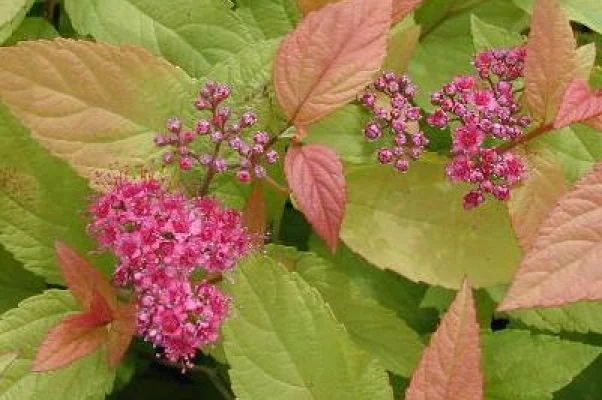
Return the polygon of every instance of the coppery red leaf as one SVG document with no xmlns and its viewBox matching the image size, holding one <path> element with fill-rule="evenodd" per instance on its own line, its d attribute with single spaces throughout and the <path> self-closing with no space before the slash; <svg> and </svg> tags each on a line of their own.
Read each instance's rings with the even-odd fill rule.
<svg viewBox="0 0 602 400">
<path fill-rule="evenodd" d="M 577 72 L 576 42 L 566 13 L 561 7 L 558 0 L 537 0 L 535 3 L 530 32 L 527 44 L 527 56 L 525 66 L 525 85 L 527 102 L 532 116 L 540 122 L 547 123 L 554 121 L 564 94 Z"/>
<path fill-rule="evenodd" d="M 554 123 L 554 128 L 559 129 L 573 123 L 584 122 L 588 120 L 594 119 L 602 115 L 602 91 L 594 92 L 590 89 L 588 82 L 580 78 L 576 78 L 571 84 L 565 92 L 559 111 Z"/>
<path fill-rule="evenodd" d="M 67 317 L 51 329 L 38 350 L 33 368 L 33 372 L 44 372 L 62 368 L 81 358 L 93 353 L 106 343 L 108 338 L 107 324 L 111 319 L 111 311 L 101 294 L 97 294 L 92 301 L 90 311 Z"/>
<path fill-rule="evenodd" d="M 442 320 L 441 324 L 432 337 L 413 376 L 409 387 L 406 393 L 406 400 L 483 400 L 484 376 L 481 361 L 482 352 L 476 310 L 470 284 L 465 280 L 454 301 Z"/>
<path fill-rule="evenodd" d="M 601 267 L 602 253 L 602 164 L 598 164 L 592 171 L 578 182 L 574 190 L 562 197 L 542 225 L 532 248 L 526 255 L 516 274 L 512 284 L 499 308 L 502 311 L 527 308 L 560 306 L 583 300 L 602 300 L 602 271 Z"/>
<path fill-rule="evenodd" d="M 74 249 L 61 242 L 56 242 L 55 245 L 57 255 L 63 276 L 70 290 L 74 296 L 87 311 L 91 305 L 91 303 L 97 293 L 103 296 L 111 309 L 117 308 L 117 298 L 115 292 L 107 278 L 98 270 L 84 258 L 79 255 Z"/>
<path fill-rule="evenodd" d="M 279 49 L 274 64 L 273 80 L 277 98 L 287 117 L 298 127 L 306 127 L 355 98 L 358 92 L 370 82 L 374 73 L 378 72 L 385 57 L 392 10 L 391 0 L 345 0 L 327 5 L 315 12 L 310 13 L 284 40 Z"/>
<path fill-rule="evenodd" d="M 346 204 L 346 185 L 342 165 L 334 151 L 327 147 L 319 145 L 308 145 L 302 146 L 296 145 L 289 148 L 285 162 L 285 172 L 291 189 L 302 211 L 315 230 L 318 235 L 324 239 L 333 252 L 336 249 Z"/>
</svg>

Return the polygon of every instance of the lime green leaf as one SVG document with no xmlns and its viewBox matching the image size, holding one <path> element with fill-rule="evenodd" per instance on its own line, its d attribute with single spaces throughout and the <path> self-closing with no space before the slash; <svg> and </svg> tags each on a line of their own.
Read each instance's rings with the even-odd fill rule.
<svg viewBox="0 0 602 400">
<path fill-rule="evenodd" d="M 569 332 L 590 333 L 588 332 L 602 333 L 602 303 L 592 302 L 580 302 L 561 307 L 547 308 L 538 308 L 513 311 L 507 314 L 511 319 L 519 321 L 531 327 L 544 331 L 559 333 L 564 331 Z M 506 285 L 493 288 L 488 288 L 487 291 L 495 301 L 500 302 L 502 299 L 507 289 Z"/>
<path fill-rule="evenodd" d="M 520 258 L 520 251 L 510 225 L 508 213 L 503 204 L 493 201 L 487 202 L 484 207 L 468 212 L 462 208 L 461 199 L 467 188 L 460 185 L 452 185 L 446 180 L 444 172 L 445 160 L 432 156 L 432 160 L 416 163 L 409 174 L 400 174 L 393 169 L 378 165 L 353 168 L 347 176 L 349 199 L 341 237 L 349 247 L 380 268 L 393 270 L 415 281 L 421 281 L 449 288 L 458 288 L 465 275 L 478 288 L 509 282 Z"/>
<path fill-rule="evenodd" d="M 258 255 L 251 257 L 241 265 L 234 277 L 235 283 L 226 286 L 235 299 L 235 317 L 228 320 L 224 328 L 224 348 L 231 368 L 230 375 L 234 391 L 239 399 L 282 399 L 291 400 L 316 398 L 321 399 L 332 398 L 362 400 L 392 399 L 392 394 L 387 377 L 376 359 L 354 345 L 343 327 L 336 322 L 329 307 L 325 304 L 317 291 L 309 286 L 298 274 L 287 272 L 284 267 L 268 257 Z"/>
<path fill-rule="evenodd" d="M 217 0 L 174 0 L 170 1 L 150 0 L 66 0 L 65 6 L 75 29 L 82 34 L 89 34 L 99 40 L 115 44 L 138 44 L 163 57 L 187 71 L 191 76 L 202 77 L 217 63 L 233 54 L 243 50 L 253 39 L 239 16 Z"/>
<path fill-rule="evenodd" d="M 594 129 L 580 124 L 575 124 L 568 127 L 550 133 L 543 136 L 534 143 L 535 147 L 540 147 L 556 156 L 563 166 L 565 175 L 570 182 L 574 183 L 583 175 L 591 170 L 593 166 L 597 161 L 602 160 L 602 144 L 600 131 Z"/>
<path fill-rule="evenodd" d="M 590 77 L 590 85 L 595 88 L 597 87 L 601 87 L 602 85 L 602 67 L 598 65 L 594 66 L 594 67 Z"/>
<path fill-rule="evenodd" d="M 318 290 L 324 299 L 329 305 L 338 321 L 343 324 L 357 345 L 374 354 L 385 368 L 399 375 L 409 377 L 417 363 L 424 346 L 417 333 L 408 327 L 407 323 L 396 315 L 394 311 L 384 308 L 373 298 L 367 297 L 359 286 L 338 266 L 312 254 L 299 252 L 293 249 L 276 246 L 270 246 L 267 250 L 271 257 L 280 260 L 279 254 L 286 250 L 290 253 L 285 256 L 285 265 L 294 259 L 294 271 L 300 274 L 305 281 Z"/>
<path fill-rule="evenodd" d="M 51 290 L 41 295 L 30 298 L 21 303 L 19 307 L 4 314 L 0 319 L 0 354 L 12 351 L 18 353 L 18 358 L 5 370 L 0 383 L 0 399 L 36 400 L 42 398 L 48 400 L 78 400 L 92 398 L 101 398 L 111 390 L 115 374 L 109 370 L 102 350 L 97 352 L 61 370 L 41 374 L 31 372 L 32 363 L 39 345 L 45 337 L 49 329 L 63 318 L 78 309 L 70 293 L 65 291 Z"/>
<path fill-rule="evenodd" d="M 54 241 L 58 239 L 63 240 L 81 251 L 89 251 L 97 246 L 85 233 L 85 220 L 81 214 L 87 210 L 87 200 L 91 194 L 84 180 L 78 176 L 66 163 L 53 157 L 40 145 L 33 140 L 29 132 L 0 103 L 0 139 L 2 143 L 0 150 L 0 243 L 9 251 L 29 270 L 44 277 L 51 283 L 63 282 L 55 260 Z"/>
<path fill-rule="evenodd" d="M 600 393 L 602 393 L 602 380 L 599 378 L 602 372 L 602 357 L 599 357 L 576 377 L 575 377 L 571 383 L 555 393 L 553 400 L 598 400 Z"/>
<path fill-rule="evenodd" d="M 256 27 L 257 31 L 266 39 L 282 37 L 294 28 L 301 16 L 296 0 L 239 0 L 237 3 L 237 12 L 250 27 Z"/>
<path fill-rule="evenodd" d="M 13 112 L 32 131 L 32 135 L 54 154 L 68 161 L 83 176 L 94 177 L 99 170 L 133 167 L 149 159 L 156 150 L 152 139 L 153 133 L 164 129 L 168 117 L 194 112 L 193 101 L 197 87 L 196 83 L 180 69 L 138 47 L 117 47 L 98 43 L 60 39 L 54 41 L 27 42 L 15 47 L 0 48 L 0 96 Z"/>
<path fill-rule="evenodd" d="M 483 50 L 490 49 L 508 47 L 512 47 L 521 44 L 523 40 L 522 36 L 516 32 L 511 32 L 488 23 L 484 22 L 475 15 L 471 15 L 471 29 L 475 51 L 479 52 Z"/>
<path fill-rule="evenodd" d="M 600 4 L 598 0 L 561 0 L 560 3 L 567 11 L 570 19 L 578 22 L 601 34 L 602 32 L 602 13 L 600 13 Z M 531 14 L 532 11 L 532 6 L 533 0 L 513 0 L 515 4 Z"/>
<path fill-rule="evenodd" d="M 324 259 L 331 263 L 338 271 L 343 272 L 350 281 L 361 290 L 364 296 L 373 298 L 383 307 L 393 311 L 413 329 L 421 334 L 431 333 L 435 329 L 439 319 L 437 314 L 428 310 L 421 309 L 421 301 L 427 290 L 427 286 L 413 282 L 394 272 L 380 270 L 352 251 L 342 242 L 334 255 L 316 235 L 312 235 L 309 242 L 310 249 Z"/>
<path fill-rule="evenodd" d="M 0 355 L 0 377 L 1 379 L 3 373 L 18 357 L 18 353 L 16 352 L 7 352 Z"/>
<path fill-rule="evenodd" d="M 0 263 L 1 267 L 0 276 L 0 314 L 16 306 L 22 300 L 35 294 L 42 292 L 45 287 L 44 281 L 30 272 L 24 269 L 22 265 L 15 260 L 12 255 L 7 252 L 1 245 L 0 247 Z"/>
<path fill-rule="evenodd" d="M 309 135 L 305 138 L 305 142 L 324 145 L 330 147 L 337 152 L 340 158 L 344 161 L 352 163 L 369 163 L 375 160 L 376 145 L 371 143 L 366 140 L 363 133 L 363 129 L 370 119 L 370 115 L 362 106 L 354 104 L 350 104 L 329 115 L 310 127 L 309 131 Z"/>
<path fill-rule="evenodd" d="M 452 302 L 456 294 L 454 290 L 447 289 L 437 286 L 430 286 L 426 292 L 424 297 L 420 305 L 423 308 L 435 308 L 441 316 L 445 313 Z M 490 328 L 493 315 L 497 305 L 485 289 L 474 290 L 474 294 L 477 308 L 477 317 L 482 328 L 486 329 Z"/>
<path fill-rule="evenodd" d="M 31 17 L 25 19 L 18 28 L 4 44 L 6 46 L 15 44 L 20 41 L 30 40 L 53 39 L 59 36 L 58 32 L 56 30 L 46 19 L 38 17 Z"/>
<path fill-rule="evenodd" d="M 3 0 L 0 4 L 0 44 L 10 37 L 24 19 L 27 13 L 34 3 L 34 0 Z"/>
<path fill-rule="evenodd" d="M 518 331 L 507 330 L 496 333 L 485 335 L 483 339 L 486 373 L 487 377 L 486 400 L 551 400 L 553 393 L 570 383 L 572 379 L 583 370 L 602 352 L 602 348 L 586 344 L 561 339 L 553 336 L 543 335 L 533 335 L 527 331 Z"/>
</svg>

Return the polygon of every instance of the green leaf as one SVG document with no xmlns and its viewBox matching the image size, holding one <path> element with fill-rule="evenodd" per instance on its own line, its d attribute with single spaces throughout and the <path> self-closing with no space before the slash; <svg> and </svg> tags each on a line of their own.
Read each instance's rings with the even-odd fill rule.
<svg viewBox="0 0 602 400">
<path fill-rule="evenodd" d="M 47 334 L 48 330 L 63 318 L 77 309 L 76 303 L 67 291 L 51 290 L 40 295 L 27 299 L 16 308 L 2 315 L 0 319 L 0 354 L 7 352 L 16 352 L 19 356 L 5 371 L 0 382 L 0 399 L 36 400 L 42 398 L 48 400 L 77 400 L 95 398 L 101 398 L 112 389 L 114 372 L 110 371 L 106 363 L 104 352 L 100 351 L 78 361 L 63 369 L 47 373 L 34 373 L 30 372 L 37 348 Z"/>
<path fill-rule="evenodd" d="M 0 355 L 0 377 L 1 379 L 3 373 L 18 357 L 18 353 L 16 352 L 7 352 Z"/>
<path fill-rule="evenodd" d="M 588 332 L 602 333 L 602 303 L 592 302 L 580 302 L 561 307 L 547 308 L 539 308 L 511 311 L 508 316 L 513 320 L 519 321 L 530 327 L 549 332 L 558 333 L 565 331 L 569 332 L 590 333 Z M 486 289 L 495 301 L 500 302 L 502 299 L 507 289 L 506 285 L 498 287 Z"/>
<path fill-rule="evenodd" d="M 42 292 L 45 288 L 45 284 L 44 280 L 36 276 L 30 272 L 24 269 L 22 265 L 14 259 L 12 255 L 5 250 L 1 245 L 0 248 L 0 263 L 1 267 L 0 276 L 0 314 L 12 308 L 17 306 L 20 301 L 35 294 Z"/>
<path fill-rule="evenodd" d="M 66 0 L 65 6 L 74 27 L 80 34 L 89 34 L 99 40 L 115 44 L 137 44 L 181 67 L 194 77 L 204 76 L 215 64 L 244 49 L 254 40 L 239 16 L 218 0 L 175 0 L 171 1 L 149 0 Z"/>
<path fill-rule="evenodd" d="M 35 1 L 33 0 L 3 0 L 0 4 L 0 45 L 8 38 L 9 38 L 21 23 L 29 10 L 33 5 Z"/>
<path fill-rule="evenodd" d="M 306 282 L 318 290 L 324 299 L 330 306 L 337 320 L 344 325 L 351 337 L 358 346 L 375 355 L 386 369 L 402 376 L 409 377 L 417 364 L 424 346 L 417 333 L 410 328 L 404 320 L 398 317 L 394 311 L 384 308 L 373 298 L 366 296 L 361 288 L 340 267 L 310 253 L 303 253 L 291 248 L 285 248 L 278 246 L 267 247 L 268 255 L 279 261 L 282 254 L 285 258 L 285 265 L 290 269 L 290 263 L 294 262 L 294 271 L 300 274 Z"/>
<path fill-rule="evenodd" d="M 387 56 L 383 65 L 383 70 L 388 71 L 393 71 L 401 74 L 406 72 L 419 40 L 421 31 L 421 26 L 413 24 L 408 24 L 404 22 L 399 24 L 394 27 L 391 33 L 391 38 L 389 42 Z M 404 21 L 410 21 L 410 19 L 404 19 Z"/>
<path fill-rule="evenodd" d="M 347 177 L 349 200 L 341 237 L 349 247 L 380 268 L 393 270 L 417 282 L 421 281 L 449 288 L 458 288 L 465 276 L 478 288 L 509 282 L 521 256 L 517 241 L 513 233 L 505 206 L 501 202 L 490 201 L 478 209 L 468 212 L 462 208 L 462 198 L 467 189 L 461 185 L 453 185 L 446 180 L 444 171 L 445 160 L 430 155 L 432 159 L 413 164 L 410 174 L 400 174 L 392 168 L 380 165 L 360 167 L 350 170 Z"/>
<path fill-rule="evenodd" d="M 239 399 L 284 399 L 288 400 L 307 399 L 391 399 L 392 395 L 387 376 L 375 358 L 357 347 L 351 340 L 343 327 L 337 323 L 330 309 L 324 302 L 317 291 L 309 286 L 298 274 L 287 272 L 284 267 L 268 257 L 257 255 L 245 260 L 234 275 L 234 283 L 226 286 L 235 299 L 235 317 L 229 319 L 224 328 L 224 346 L 229 364 L 233 390 Z"/>
<path fill-rule="evenodd" d="M 598 0 L 560 0 L 561 5 L 567 10 L 570 19 L 578 22 L 601 34 L 602 32 L 602 14 L 600 11 L 600 4 Z M 533 0 L 513 0 L 515 4 L 527 12 L 532 13 Z"/>
<path fill-rule="evenodd" d="M 336 151 L 340 158 L 346 162 L 353 163 L 371 163 L 376 160 L 376 155 L 377 145 L 366 140 L 363 131 L 365 126 L 370 119 L 370 115 L 362 106 L 355 104 L 350 104 L 327 116 L 315 124 L 310 127 L 309 133 L 304 142 L 324 145 L 329 147 Z"/>
<path fill-rule="evenodd" d="M 427 291 L 421 303 L 421 308 L 433 308 L 437 310 L 440 315 L 443 315 L 447 310 L 453 301 L 456 295 L 456 291 L 436 286 L 430 286 Z M 475 301 L 477 309 L 477 317 L 480 324 L 483 329 L 490 329 L 493 315 L 497 305 L 485 289 L 474 290 Z"/>
<path fill-rule="evenodd" d="M 533 144 L 536 148 L 541 146 L 544 150 L 549 151 L 556 156 L 562 165 L 568 180 L 573 183 L 586 173 L 590 171 L 595 163 L 602 159 L 602 147 L 601 132 L 587 126 L 579 124 L 575 124 L 566 128 L 552 132 L 541 137 Z"/>
<path fill-rule="evenodd" d="M 486 400 L 551 400 L 553 393 L 570 383 L 572 379 L 588 366 L 602 351 L 600 347 L 561 339 L 554 336 L 542 335 L 533 335 L 528 331 L 507 330 L 483 336 L 485 366 L 487 379 L 486 394 Z"/>
<path fill-rule="evenodd" d="M 438 322 L 438 314 L 429 310 L 421 309 L 421 301 L 427 290 L 426 285 L 413 282 L 394 272 L 381 270 L 376 267 L 357 254 L 353 252 L 343 243 L 339 244 L 335 255 L 330 250 L 315 234 L 309 240 L 310 249 L 324 259 L 330 262 L 339 271 L 345 274 L 347 278 L 362 291 L 363 296 L 373 298 L 383 307 L 393 311 L 413 329 L 423 335 L 434 331 Z"/>
<path fill-rule="evenodd" d="M 62 279 L 55 259 L 54 242 L 59 238 L 83 252 L 93 249 L 97 246 L 86 234 L 86 222 L 81 214 L 87 210 L 87 200 L 91 194 L 84 179 L 80 178 L 66 163 L 53 157 L 31 137 L 30 132 L 26 129 L 0 103 L 0 138 L 2 142 L 0 149 L 0 243 L 9 251 L 29 270 L 44 277 L 51 283 L 61 283 Z M 106 264 L 107 270 L 112 267 Z"/>
<path fill-rule="evenodd" d="M 512 47 L 520 44 L 524 41 L 521 35 L 516 32 L 511 32 L 491 24 L 486 23 L 473 14 L 471 17 L 471 29 L 475 51 L 479 52 L 483 50 L 508 47 Z"/>
<path fill-rule="evenodd" d="M 232 55 L 213 67 L 207 74 L 206 79 L 226 82 L 232 86 L 233 92 L 229 102 L 230 106 L 236 111 L 241 111 L 250 108 L 257 113 L 260 123 L 253 128 L 257 130 L 267 129 L 273 124 L 272 120 L 278 117 L 271 101 L 270 91 L 272 72 L 272 62 L 280 41 L 278 38 L 254 43 L 244 50 Z"/>
<path fill-rule="evenodd" d="M 278 38 L 283 36 L 293 29 L 301 18 L 301 14 L 296 0 L 239 0 L 237 3 L 237 12 L 250 27 L 254 27 L 260 35 L 267 39 L 274 38 Z"/>
<path fill-rule="evenodd" d="M 53 39 L 59 36 L 59 34 L 56 30 L 46 19 L 39 17 L 31 17 L 25 19 L 12 36 L 3 44 L 7 46 L 16 44 L 17 42 L 29 40 Z"/>
<path fill-rule="evenodd" d="M 598 400 L 602 391 L 602 380 L 599 378 L 602 373 L 602 357 L 599 357 L 577 376 L 575 377 L 571 383 L 555 393 L 553 400 Z"/>
<path fill-rule="evenodd" d="M 422 27 L 421 41 L 410 64 L 410 75 L 420 89 L 416 98 L 419 105 L 428 110 L 432 109 L 430 102 L 430 94 L 452 79 L 456 75 L 475 72 L 470 63 L 475 52 L 471 37 L 471 28 L 470 13 L 474 14 L 484 22 L 499 26 L 503 26 L 512 31 L 519 32 L 528 25 L 524 12 L 515 6 L 512 2 L 505 0 L 476 1 L 442 0 L 432 0 L 424 3 L 423 7 L 416 12 L 416 20 Z"/>
</svg>

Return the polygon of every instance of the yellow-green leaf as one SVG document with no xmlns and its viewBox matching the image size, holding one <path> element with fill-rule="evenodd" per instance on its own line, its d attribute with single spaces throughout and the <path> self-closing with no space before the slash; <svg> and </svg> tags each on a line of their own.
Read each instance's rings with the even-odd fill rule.
<svg viewBox="0 0 602 400">
<path fill-rule="evenodd" d="M 468 188 L 458 185 L 453 185 L 446 180 L 444 172 L 445 161 L 434 156 L 432 160 L 416 163 L 407 174 L 401 174 L 393 169 L 380 165 L 351 168 L 347 178 L 349 201 L 341 235 L 344 242 L 352 249 L 380 268 L 393 270 L 415 281 L 421 281 L 450 288 L 458 288 L 466 275 L 476 287 L 484 287 L 509 282 L 520 259 L 520 250 L 512 229 L 507 211 L 501 202 L 488 201 L 484 206 L 470 212 L 462 208 L 462 197 Z"/>
<path fill-rule="evenodd" d="M 34 137 L 55 155 L 67 161 L 83 176 L 90 177 L 97 171 L 132 166 L 147 160 L 154 150 L 153 133 L 164 128 L 167 118 L 191 110 L 194 96 L 195 82 L 181 70 L 138 47 L 117 47 L 98 43 L 60 39 L 52 42 L 27 42 L 15 47 L 0 48 L 0 97 L 31 131 Z"/>
</svg>

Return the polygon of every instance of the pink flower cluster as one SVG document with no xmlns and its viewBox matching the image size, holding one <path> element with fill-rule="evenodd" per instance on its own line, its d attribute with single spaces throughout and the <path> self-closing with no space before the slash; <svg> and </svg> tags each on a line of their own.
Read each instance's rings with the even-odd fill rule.
<svg viewBox="0 0 602 400">
<path fill-rule="evenodd" d="M 438 106 L 427 118 L 427 124 L 443 129 L 450 124 L 454 124 L 452 139 L 452 151 L 454 159 L 447 169 L 447 174 L 452 182 L 467 182 L 476 186 L 464 197 L 464 207 L 470 209 L 478 206 L 484 202 L 487 193 L 500 200 L 509 200 L 511 188 L 521 182 L 526 172 L 525 164 L 514 154 L 486 147 L 488 143 L 513 142 L 520 140 L 531 121 L 529 117 L 522 114 L 521 106 L 515 94 L 522 89 L 517 80 L 523 76 L 526 51 L 522 46 L 516 48 L 485 51 L 475 57 L 474 64 L 479 77 L 470 75 L 456 77 L 439 91 L 432 94 L 432 104 Z"/>
<path fill-rule="evenodd" d="M 200 268 L 210 272 L 224 272 L 232 269 L 240 258 L 247 254 L 251 248 L 249 236 L 244 227 L 238 211 L 222 208 L 216 200 L 203 198 L 189 199 L 181 193 L 170 193 L 164 190 L 160 182 L 154 179 L 148 178 L 135 181 L 120 178 L 107 193 L 99 197 L 91 206 L 93 220 L 88 228 L 103 247 L 112 250 L 121 262 L 114 274 L 115 284 L 122 286 L 132 286 L 138 296 L 138 333 L 156 346 L 162 348 L 164 355 L 169 361 L 188 367 L 197 350 L 201 346 L 213 343 L 218 339 L 220 328 L 227 315 L 230 299 L 209 282 L 193 282 L 192 275 Z"/>
<path fill-rule="evenodd" d="M 425 135 L 418 128 L 418 121 L 421 117 L 421 110 L 412 103 L 417 89 L 406 75 L 400 76 L 394 73 L 388 72 L 378 77 L 370 88 L 369 87 L 360 99 L 361 104 L 372 112 L 375 118 L 367 124 L 364 130 L 365 137 L 372 142 L 382 138 L 384 134 L 391 134 L 391 145 L 378 149 L 378 161 L 383 164 L 390 164 L 400 172 L 408 171 L 410 160 L 418 160 L 429 142 Z"/>
<path fill-rule="evenodd" d="M 186 171 L 198 166 L 206 168 L 214 173 L 221 173 L 230 170 L 236 170 L 238 179 L 243 183 L 248 183 L 254 178 L 260 179 L 265 178 L 267 174 L 265 164 L 275 164 L 279 158 L 279 153 L 271 148 L 276 138 L 264 131 L 258 131 L 251 133 L 249 138 L 245 133 L 257 123 L 257 115 L 251 111 L 244 112 L 235 122 L 231 122 L 232 114 L 230 108 L 222 104 L 231 96 L 231 89 L 226 85 L 218 84 L 214 82 L 208 82 L 200 91 L 199 96 L 195 102 L 195 106 L 200 111 L 211 113 L 208 119 L 200 118 L 193 129 L 185 129 L 181 120 L 176 118 L 170 119 L 167 124 L 167 133 L 162 133 L 155 136 L 155 145 L 160 146 L 168 146 L 174 149 L 163 153 L 163 163 L 167 165 L 178 162 L 180 169 Z M 192 143 L 200 137 L 207 137 L 214 145 L 215 150 L 212 154 L 195 152 L 192 148 Z M 220 150 L 224 141 L 239 158 L 238 162 L 229 165 L 225 158 L 220 155 Z"/>
</svg>

